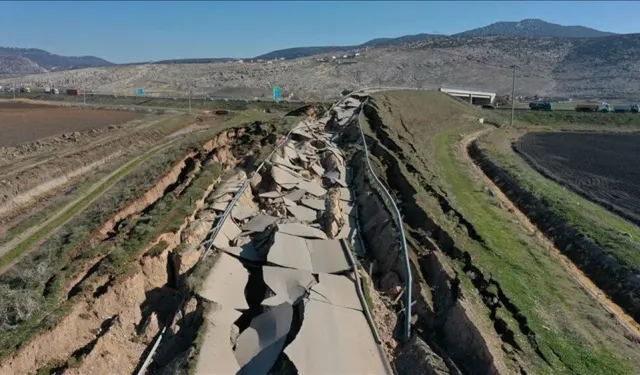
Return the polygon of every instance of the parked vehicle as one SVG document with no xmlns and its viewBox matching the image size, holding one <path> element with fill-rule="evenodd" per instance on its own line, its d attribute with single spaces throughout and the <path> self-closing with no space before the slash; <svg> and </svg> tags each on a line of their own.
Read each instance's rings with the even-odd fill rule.
<svg viewBox="0 0 640 375">
<path fill-rule="evenodd" d="M 606 103 L 602 103 L 602 105 L 600 107 L 600 112 L 607 113 L 608 113 L 613 111 L 613 109 L 610 105 Z"/>
<path fill-rule="evenodd" d="M 60 94 L 59 93 L 59 89 L 55 88 L 52 88 L 50 93 L 56 95 Z"/>
<path fill-rule="evenodd" d="M 51 93 L 51 88 L 47 87 L 44 89 L 44 93 Z"/>
<path fill-rule="evenodd" d="M 28 87 L 21 87 L 20 90 L 20 92 L 25 93 L 30 93 L 31 91 L 32 90 Z"/>
<path fill-rule="evenodd" d="M 618 113 L 622 113 L 631 112 L 631 106 L 629 105 L 617 105 L 619 106 L 614 106 L 614 112 Z"/>
<path fill-rule="evenodd" d="M 81 90 L 79 89 L 67 89 L 66 91 L 67 95 L 72 95 L 76 96 L 81 94 Z"/>
<path fill-rule="evenodd" d="M 529 104 L 529 108 L 532 110 L 537 110 L 552 111 L 554 110 L 553 103 L 549 102 L 532 102 L 530 103 Z"/>
<path fill-rule="evenodd" d="M 600 105 L 596 104 L 578 104 L 580 105 L 576 105 L 575 110 L 579 112 L 595 112 L 601 110 Z"/>
<path fill-rule="evenodd" d="M 632 104 L 630 109 L 632 113 L 639 113 L 640 111 L 640 104 Z"/>
</svg>

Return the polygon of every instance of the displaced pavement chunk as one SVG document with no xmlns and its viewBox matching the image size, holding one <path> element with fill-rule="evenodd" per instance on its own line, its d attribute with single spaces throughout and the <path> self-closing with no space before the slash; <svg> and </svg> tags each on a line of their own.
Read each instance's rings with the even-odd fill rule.
<svg viewBox="0 0 640 375">
<path fill-rule="evenodd" d="M 241 368 L 239 374 L 252 375 L 266 375 L 274 364 L 281 352 L 290 329 L 293 315 L 293 309 L 291 304 L 287 303 L 283 303 L 263 313 L 252 320 L 249 327 L 241 333 L 238 338 L 235 353 L 236 358 Z"/>
<path fill-rule="evenodd" d="M 284 351 L 295 366 L 299 374 L 321 374 L 342 375 L 365 374 L 369 375 L 378 374 L 394 374 L 385 360 L 385 355 L 376 343 L 372 333 L 361 311 L 341 307 L 311 299 L 305 306 L 305 316 L 299 333 Z"/>
<path fill-rule="evenodd" d="M 235 356 L 231 346 L 230 337 L 231 327 L 234 323 L 241 315 L 238 311 L 223 306 L 217 303 L 212 303 L 204 320 L 207 325 L 199 356 L 200 358 L 197 362 L 195 374 L 199 375 L 226 374 L 235 374 L 241 369 Z"/>
<path fill-rule="evenodd" d="M 240 261 L 224 252 L 221 252 L 218 259 L 203 283 L 199 295 L 207 300 L 221 304 L 226 308 L 245 310 L 249 308 L 248 304 L 245 297 L 244 290 L 249 278 L 249 274 Z"/>
</svg>

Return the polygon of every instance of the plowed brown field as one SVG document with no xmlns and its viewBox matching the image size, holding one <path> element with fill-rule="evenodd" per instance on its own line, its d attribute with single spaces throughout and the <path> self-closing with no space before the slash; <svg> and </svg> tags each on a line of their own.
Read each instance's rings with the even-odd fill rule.
<svg viewBox="0 0 640 375">
<path fill-rule="evenodd" d="M 120 124 L 143 116 L 135 112 L 72 108 L 67 108 L 17 102 L 0 102 L 0 147 L 10 146 L 70 132 L 81 132 L 89 130 L 102 128 L 114 124 Z"/>
<path fill-rule="evenodd" d="M 534 133 L 527 133 L 515 143 L 515 147 L 533 167 L 548 177 L 564 185 L 635 223 L 640 225 L 640 172 L 637 167 L 640 158 L 638 145 L 640 134 L 617 134 L 552 132 L 548 133 Z"/>
</svg>

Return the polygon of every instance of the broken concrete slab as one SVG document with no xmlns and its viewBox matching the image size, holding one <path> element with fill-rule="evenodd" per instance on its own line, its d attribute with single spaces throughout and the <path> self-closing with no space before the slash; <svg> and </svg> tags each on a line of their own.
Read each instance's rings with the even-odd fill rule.
<svg viewBox="0 0 640 375">
<path fill-rule="evenodd" d="M 311 169 L 319 176 L 323 176 L 325 172 L 324 168 L 318 164 L 315 163 L 311 165 Z"/>
<path fill-rule="evenodd" d="M 335 273 L 351 269 L 346 257 L 342 244 L 337 240 L 328 240 L 306 239 L 280 232 L 276 232 L 267 256 L 268 262 L 286 267 L 314 272 Z"/>
<path fill-rule="evenodd" d="M 215 202 L 211 207 L 212 209 L 220 212 L 224 212 L 226 209 L 228 205 L 228 202 Z"/>
<path fill-rule="evenodd" d="M 223 223 L 221 228 L 217 235 L 213 241 L 213 244 L 216 248 L 223 249 L 230 246 L 232 241 L 238 237 L 241 233 L 240 228 L 235 224 L 231 218 L 227 217 Z"/>
<path fill-rule="evenodd" d="M 275 295 L 264 300 L 261 305 L 268 306 L 275 306 L 285 302 L 293 304 L 300 298 L 306 294 L 317 282 L 312 272 L 288 268 L 263 266 L 263 277 L 266 284 L 275 294 Z"/>
<path fill-rule="evenodd" d="M 284 183 L 280 185 L 284 190 L 290 190 L 295 188 L 298 187 L 299 183 L 288 183 L 284 184 Z"/>
<path fill-rule="evenodd" d="M 298 183 L 297 187 L 306 191 L 310 194 L 317 197 L 320 197 L 325 195 L 327 191 L 318 183 L 307 181 L 302 181 Z"/>
<path fill-rule="evenodd" d="M 316 220 L 317 216 L 317 212 L 314 210 L 306 207 L 300 206 L 287 206 L 287 210 L 299 221 L 308 222 Z"/>
<path fill-rule="evenodd" d="M 259 193 L 259 197 L 264 198 L 277 198 L 282 196 L 283 194 L 283 193 L 276 191 L 270 191 L 272 192 L 267 192 L 260 194 Z"/>
<path fill-rule="evenodd" d="M 292 174 L 287 170 L 278 166 L 273 166 L 271 169 L 271 175 L 276 183 L 279 185 L 288 184 L 296 184 L 304 180 L 300 179 L 302 178 L 297 177 Z"/>
<path fill-rule="evenodd" d="M 235 374 L 240 370 L 240 366 L 233 351 L 230 340 L 231 327 L 237 319 L 241 316 L 240 312 L 217 303 L 212 303 L 206 314 L 203 322 L 206 326 L 205 332 L 196 367 L 195 374 L 203 375 L 220 374 Z"/>
<path fill-rule="evenodd" d="M 250 242 L 239 246 L 229 247 L 222 250 L 227 253 L 243 259 L 255 262 L 265 262 L 267 257 L 259 253 L 252 242 Z"/>
<path fill-rule="evenodd" d="M 288 207 L 295 207 L 298 205 L 293 201 L 291 200 L 286 197 L 282 197 L 282 203 L 283 203 Z"/>
<path fill-rule="evenodd" d="M 296 189 L 286 195 L 284 197 L 294 202 L 298 202 L 299 201 L 303 198 L 306 193 L 306 190 L 300 189 Z"/>
<path fill-rule="evenodd" d="M 342 216 L 344 224 L 335 239 L 345 239 L 349 243 L 354 244 L 355 238 L 357 228 L 357 224 L 354 216 L 351 216 L 343 212 Z"/>
<path fill-rule="evenodd" d="M 289 223 L 285 224 L 278 224 L 277 227 L 278 232 L 305 238 L 318 239 L 327 239 L 326 234 L 319 229 L 311 227 L 307 225 L 300 223 Z"/>
<path fill-rule="evenodd" d="M 297 166 L 290 162 L 289 157 L 282 157 L 277 154 L 274 153 L 272 160 L 273 163 L 279 165 L 284 166 L 288 168 L 294 170 L 298 170 L 302 168 L 298 166 Z"/>
<path fill-rule="evenodd" d="M 287 143 L 283 149 L 284 151 L 285 156 L 291 160 L 294 160 L 298 158 L 298 156 L 296 152 L 295 147 L 293 144 L 289 143 Z"/>
<path fill-rule="evenodd" d="M 355 215 L 354 207 L 352 203 L 353 202 L 349 202 L 342 200 L 339 203 L 341 211 L 346 214 L 349 215 Z"/>
<path fill-rule="evenodd" d="M 325 173 L 322 177 L 327 180 L 329 181 L 329 186 L 331 186 L 337 184 L 343 187 L 347 187 L 346 183 L 341 176 L 341 174 L 337 168 L 333 170 Z"/>
<path fill-rule="evenodd" d="M 249 276 L 248 272 L 239 260 L 224 252 L 221 252 L 218 259 L 205 279 L 198 294 L 209 301 L 218 303 L 226 307 L 241 310 L 245 310 L 249 308 L 244 292 Z"/>
<path fill-rule="evenodd" d="M 265 215 L 257 215 L 252 218 L 248 223 L 244 225 L 243 229 L 244 231 L 261 232 L 265 230 L 270 225 L 276 222 L 279 218 L 273 216 Z"/>
<path fill-rule="evenodd" d="M 305 316 L 299 333 L 284 351 L 300 374 L 394 374 L 386 359 L 383 349 L 377 345 L 370 328 L 362 312 L 310 299 L 305 305 Z"/>
<path fill-rule="evenodd" d="M 293 316 L 293 309 L 291 304 L 287 303 L 283 303 L 261 314 L 252 320 L 249 327 L 239 335 L 237 342 L 235 352 L 236 358 L 241 369 L 237 374 L 256 375 L 266 375 L 274 364 L 282 351 L 288 334 L 290 329 Z"/>
<path fill-rule="evenodd" d="M 306 242 L 304 238 L 294 236 L 279 232 L 275 232 L 273 239 L 273 242 L 269 250 L 267 257 L 268 262 L 282 266 L 300 270 L 313 271 L 313 267 L 311 261 L 311 257 Z"/>
<path fill-rule="evenodd" d="M 318 273 L 318 283 L 314 284 L 309 295 L 309 299 L 332 304 L 336 306 L 362 311 L 362 306 L 356 290 L 355 279 L 352 272 L 348 276 Z"/>
<path fill-rule="evenodd" d="M 237 205 L 231 210 L 231 215 L 234 219 L 239 220 L 244 220 L 251 217 L 255 214 L 257 213 L 252 207 L 245 205 Z"/>
<path fill-rule="evenodd" d="M 340 188 L 340 199 L 349 202 L 353 200 L 353 196 L 351 191 L 347 188 Z"/>
<path fill-rule="evenodd" d="M 328 240 L 307 239 L 306 242 L 311 257 L 311 261 L 314 272 L 335 273 L 351 269 L 351 267 L 347 259 L 347 255 L 345 254 L 345 250 L 339 240 L 332 239 Z"/>
<path fill-rule="evenodd" d="M 312 209 L 320 211 L 325 209 L 325 201 L 321 199 L 302 199 L 301 202 L 303 205 Z"/>
</svg>

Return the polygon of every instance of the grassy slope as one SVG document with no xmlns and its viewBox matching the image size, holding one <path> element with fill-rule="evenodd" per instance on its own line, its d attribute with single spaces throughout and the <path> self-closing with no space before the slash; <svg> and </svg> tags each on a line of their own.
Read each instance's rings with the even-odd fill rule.
<svg viewBox="0 0 640 375">
<path fill-rule="evenodd" d="M 432 218 L 452 235 L 457 245 L 471 254 L 475 265 L 498 282 L 507 296 L 527 319 L 529 326 L 536 334 L 539 347 L 550 362 L 550 366 L 529 351 L 519 355 L 535 369 L 534 373 L 636 373 L 640 356 L 631 350 L 616 324 L 566 273 L 563 268 L 516 223 L 514 217 L 499 206 L 472 174 L 468 162 L 460 158 L 457 144 L 460 139 L 459 134 L 482 129 L 476 119 L 471 119 L 473 112 L 466 110 L 468 117 L 456 115 L 462 108 L 432 94 L 422 93 L 395 92 L 376 95 L 376 103 L 387 110 L 380 111 L 383 122 L 396 133 L 395 139 L 416 166 L 421 161 L 429 171 L 420 171 L 427 175 L 433 172 L 432 183 L 445 192 L 449 201 L 473 226 L 487 244 L 483 245 L 473 240 L 464 232 L 456 228 L 457 224 L 441 211 L 440 207 L 418 188 L 418 204 L 424 206 Z M 408 147 L 409 140 L 421 152 L 417 154 Z M 516 339 L 519 343 L 527 343 L 520 333 Z M 517 327 L 512 327 L 514 332 L 519 332 Z M 516 322 L 507 320 L 511 326 Z M 468 287 L 469 282 L 461 282 Z"/>
</svg>

